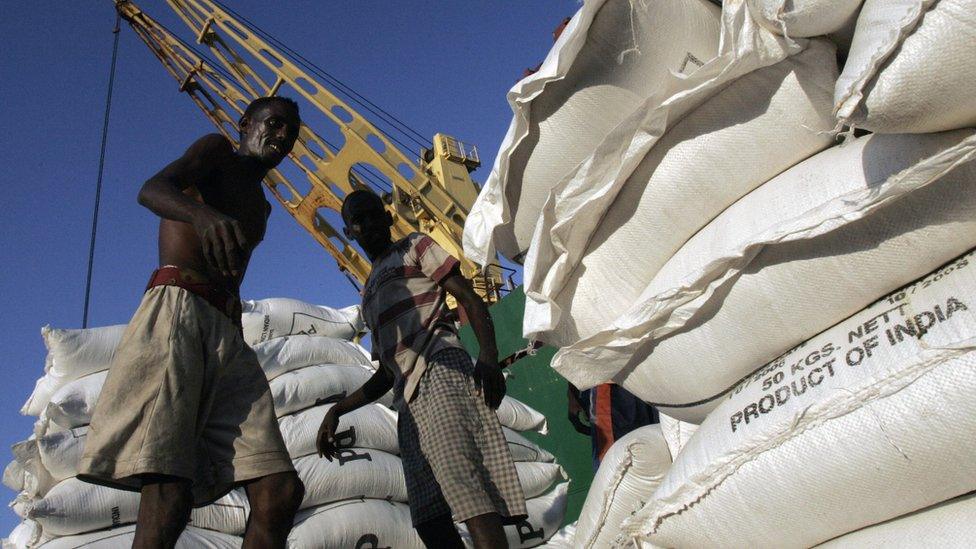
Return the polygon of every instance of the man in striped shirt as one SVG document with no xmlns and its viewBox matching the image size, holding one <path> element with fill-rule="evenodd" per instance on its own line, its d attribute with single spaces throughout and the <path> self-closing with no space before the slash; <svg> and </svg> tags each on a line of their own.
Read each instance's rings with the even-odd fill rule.
<svg viewBox="0 0 976 549">
<path fill-rule="evenodd" d="M 464 547 L 453 522 L 464 522 L 477 548 L 502 548 L 507 546 L 503 525 L 526 518 L 524 497 L 502 429 L 494 412 L 505 395 L 505 382 L 498 363 L 492 322 L 485 305 L 459 270 L 459 263 L 428 236 L 414 233 L 395 243 L 391 237 L 392 218 L 377 195 L 367 191 L 356 191 L 347 196 L 342 208 L 345 235 L 359 243 L 374 265 L 363 290 L 364 317 L 371 330 L 373 355 L 381 362 L 376 374 L 359 389 L 332 407 L 324 418 L 316 440 L 320 454 L 330 459 L 337 453 L 334 438 L 341 416 L 375 400 L 393 388 L 398 414 L 398 436 L 413 524 L 427 547 Z M 446 300 L 449 292 L 467 314 L 481 348 L 476 365 L 462 348 Z"/>
</svg>

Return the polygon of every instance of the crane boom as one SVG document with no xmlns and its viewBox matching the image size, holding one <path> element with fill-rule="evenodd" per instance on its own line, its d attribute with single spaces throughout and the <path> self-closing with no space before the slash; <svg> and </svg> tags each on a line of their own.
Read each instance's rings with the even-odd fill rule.
<svg viewBox="0 0 976 549">
<path fill-rule="evenodd" d="M 435 134 L 432 148 L 421 150 L 419 162 L 412 162 L 389 137 L 251 29 L 211 0 L 166 0 L 216 60 L 216 64 L 202 56 L 128 0 L 113 0 L 118 11 L 180 85 L 224 136 L 236 143 L 238 138 L 236 122 L 245 107 L 253 98 L 275 95 L 285 87 L 295 91 L 322 113 L 342 138 L 342 143 L 330 143 L 304 121 L 290 158 L 307 181 L 305 193 L 278 168 L 270 172 L 264 182 L 281 205 L 335 258 L 340 269 L 362 284 L 370 272 L 370 264 L 328 220 L 329 211 L 340 212 L 342 197 L 353 190 L 366 188 L 377 178 L 390 182 L 390 190 L 381 196 L 394 219 L 393 234 L 395 239 L 416 231 L 426 233 L 461 261 L 462 273 L 474 282 L 476 290 L 490 302 L 497 301 L 503 281 L 498 267 L 490 267 L 486 272 L 464 256 L 461 241 L 464 223 L 479 189 L 467 173 L 480 163 L 475 150 L 444 134 Z M 250 62 L 231 46 L 232 42 L 258 63 Z"/>
</svg>

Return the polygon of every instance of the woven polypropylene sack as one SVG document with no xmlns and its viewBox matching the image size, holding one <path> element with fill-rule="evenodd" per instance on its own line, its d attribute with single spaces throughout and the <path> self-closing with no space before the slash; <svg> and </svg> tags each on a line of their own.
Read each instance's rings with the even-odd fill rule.
<svg viewBox="0 0 976 549">
<path fill-rule="evenodd" d="M 42 544 L 43 549 L 77 549 L 83 547 L 87 549 L 118 549 L 132 546 L 135 535 L 135 525 L 130 525 L 92 533 L 57 538 Z M 208 530 L 192 526 L 188 526 L 181 535 L 175 546 L 176 549 L 238 549 L 243 541 L 241 537 Z"/>
<path fill-rule="evenodd" d="M 504 426 L 518 432 L 532 431 L 544 434 L 548 434 L 548 425 L 546 417 L 540 412 L 515 398 L 509 396 L 505 396 L 496 411 L 500 423 Z"/>
<path fill-rule="evenodd" d="M 373 499 L 353 499 L 311 508 L 300 512 L 288 537 L 288 547 L 292 549 L 307 549 L 369 547 L 387 547 L 401 549 L 424 549 L 424 545 L 413 527 L 408 506 L 403 503 Z"/>
<path fill-rule="evenodd" d="M 340 309 L 311 304 L 298 300 L 286 298 L 270 298 L 261 300 L 246 300 L 242 302 L 242 322 L 245 341 L 252 345 L 278 337 L 301 334 L 351 340 L 366 330 L 360 305 L 355 305 Z"/>
<path fill-rule="evenodd" d="M 863 0 L 746 0 L 753 16 L 762 26 L 774 32 L 791 37 L 813 37 L 826 35 L 837 32 L 854 23 Z"/>
<path fill-rule="evenodd" d="M 673 460 L 677 456 L 697 429 L 699 425 L 681 421 L 660 412 L 660 427 Z"/>
<path fill-rule="evenodd" d="M 397 416 L 395 412 L 379 404 L 372 404 L 358 409 L 341 417 L 336 435 L 337 441 L 341 446 L 376 449 L 392 454 L 398 454 L 397 423 Z M 329 404 L 308 409 L 298 413 L 281 417 L 279 421 L 281 432 L 290 456 L 294 458 L 316 454 L 316 436 L 326 412 L 334 405 Z"/>
<path fill-rule="evenodd" d="M 622 545 L 620 527 L 624 520 L 641 508 L 660 483 L 671 464 L 671 456 L 660 425 L 649 425 L 629 433 L 614 443 L 605 455 L 592 481 L 578 521 L 573 545 L 578 548 L 610 547 L 615 544 Z"/>
<path fill-rule="evenodd" d="M 976 456 L 976 340 L 976 254 L 970 252 L 909 285 L 886 296 L 767 366 L 737 387 L 707 418 L 680 454 L 647 505 L 624 524 L 625 534 L 647 536 L 650 542 L 667 547 L 808 547 L 848 532 L 908 513 L 976 489 L 971 466 Z"/>
<path fill-rule="evenodd" d="M 973 53 L 973 45 L 976 41 L 976 0 L 865 0 L 858 19 L 847 61 L 835 88 L 835 110 L 839 123 L 884 133 L 926 133 L 976 126 L 976 95 L 969 90 L 976 79 L 976 57 Z"/>
<path fill-rule="evenodd" d="M 46 325 L 42 330 L 42 335 L 48 351 L 45 361 L 45 375 L 37 381 L 34 391 L 20 410 L 22 414 L 36 416 L 41 414 L 56 391 L 69 382 L 89 374 L 108 369 L 112 358 L 125 329 L 125 325 L 85 329 L 56 329 Z"/>
<path fill-rule="evenodd" d="M 837 74 L 834 45 L 824 39 L 790 41 L 757 26 L 740 2 L 737 10 L 728 11 L 723 41 L 769 44 L 750 55 L 739 50 L 725 52 L 686 80 L 689 88 L 656 107 L 650 103 L 616 128 L 599 149 L 554 188 L 539 219 L 525 266 L 526 307 L 523 325 L 524 335 L 557 346 L 566 346 L 607 326 L 630 306 L 658 270 L 683 243 L 734 201 L 796 163 L 831 145 L 831 90 Z"/>
<path fill-rule="evenodd" d="M 276 377 L 270 383 L 276 413 L 278 417 L 326 402 L 335 402 L 358 389 L 375 373 L 371 368 L 356 364 L 347 365 L 324 364 L 311 366 L 289 371 Z M 388 392 L 377 401 L 387 406 L 392 404 L 392 392 Z"/>
<path fill-rule="evenodd" d="M 953 547 L 964 548 L 976 546 L 976 495 L 970 494 L 906 515 L 850 533 L 817 546 L 820 549 L 858 549 L 866 547 L 883 547 L 887 549 L 910 549 L 920 547 Z"/>
<path fill-rule="evenodd" d="M 78 534 L 135 522 L 138 512 L 140 496 L 137 492 L 124 491 L 87 483 L 73 477 L 60 482 L 48 491 L 44 498 L 33 500 L 27 505 L 26 516 L 40 524 L 44 534 L 61 536 Z M 191 520 L 196 526 L 238 535 L 243 533 L 247 516 L 246 497 L 242 490 L 234 490 L 210 505 L 192 510 Z"/>
<path fill-rule="evenodd" d="M 301 507 L 303 509 L 345 499 L 364 497 L 406 502 L 407 496 L 402 464 L 399 457 L 379 450 L 359 448 L 347 448 L 339 451 L 338 457 L 330 460 L 314 455 L 294 459 L 295 468 L 305 487 L 305 494 Z"/>
<path fill-rule="evenodd" d="M 106 370 L 81 377 L 66 384 L 53 394 L 46 408 L 46 415 L 52 422 L 66 429 L 87 425 L 90 421 L 99 395 L 108 373 Z"/>
<path fill-rule="evenodd" d="M 253 348 L 268 380 L 272 380 L 281 375 L 290 371 L 309 366 L 324 364 L 338 364 L 371 366 L 368 352 L 356 343 L 334 338 L 303 335 L 293 335 L 276 338 L 256 345 Z"/>
<path fill-rule="evenodd" d="M 927 135 L 873 135 L 827 150 L 777 177 L 734 204 L 692 238 L 668 262 L 629 309 L 608 328 L 556 353 L 552 365 L 579 388 L 612 380 L 677 419 L 698 423 L 734 383 L 785 351 L 867 305 L 874 298 L 916 278 L 967 250 L 976 240 L 976 196 L 973 191 L 976 180 L 976 136 L 969 130 Z"/>
<path fill-rule="evenodd" d="M 559 529 L 565 515 L 569 483 L 561 483 L 550 492 L 543 496 L 532 498 L 526 500 L 527 518 L 515 524 L 504 526 L 508 547 L 512 549 L 522 549 L 540 546 L 553 536 Z M 459 528 L 460 533 L 467 546 L 473 546 L 473 542 L 465 525 L 461 524 Z"/>
<path fill-rule="evenodd" d="M 519 82 L 507 95 L 515 117 L 496 157 L 495 165 L 465 224 L 465 253 L 481 263 L 491 262 L 488 250 L 496 243 L 500 252 L 517 261 L 529 245 L 538 215 L 552 186 L 595 149 L 609 132 L 648 97 L 662 95 L 677 75 L 688 75 L 716 55 L 718 50 L 720 9 L 702 0 L 659 0 L 651 3 L 623 0 L 587 0 L 561 35 L 537 73 Z"/>
</svg>

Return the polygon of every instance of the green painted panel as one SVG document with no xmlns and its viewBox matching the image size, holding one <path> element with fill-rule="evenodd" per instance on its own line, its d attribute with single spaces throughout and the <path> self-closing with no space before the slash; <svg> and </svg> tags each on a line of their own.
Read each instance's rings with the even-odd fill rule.
<svg viewBox="0 0 976 549">
<path fill-rule="evenodd" d="M 508 368 L 508 394 L 540 411 L 548 418 L 549 434 L 522 433 L 529 439 L 552 453 L 567 472 L 571 480 L 565 524 L 577 520 L 593 476 L 590 437 L 578 434 L 568 420 L 567 382 L 549 366 L 556 349 L 551 347 L 543 347 L 533 356 L 527 356 Z M 496 341 L 501 359 L 527 347 L 528 342 L 520 336 L 525 297 L 519 287 L 490 309 L 495 328 Z M 477 355 L 478 344 L 470 327 L 465 325 L 460 332 L 461 340 L 470 353 Z"/>
</svg>

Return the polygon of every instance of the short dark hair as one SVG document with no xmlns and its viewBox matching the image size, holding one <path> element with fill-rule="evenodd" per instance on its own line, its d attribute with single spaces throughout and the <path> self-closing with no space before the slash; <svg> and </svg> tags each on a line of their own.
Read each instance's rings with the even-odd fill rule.
<svg viewBox="0 0 976 549">
<path fill-rule="evenodd" d="M 297 103 L 293 99 L 282 96 L 267 96 L 257 98 L 248 105 L 242 115 L 242 118 L 250 118 L 257 109 L 265 105 L 275 102 L 279 102 L 287 108 L 292 110 L 297 120 L 300 120 L 299 107 Z"/>
<path fill-rule="evenodd" d="M 345 219 L 347 209 L 347 205 L 355 201 L 362 200 L 375 201 L 382 208 L 384 208 L 384 204 L 381 197 L 375 193 L 371 191 L 363 189 L 357 189 L 347 195 L 343 200 L 340 215 Z"/>
</svg>

